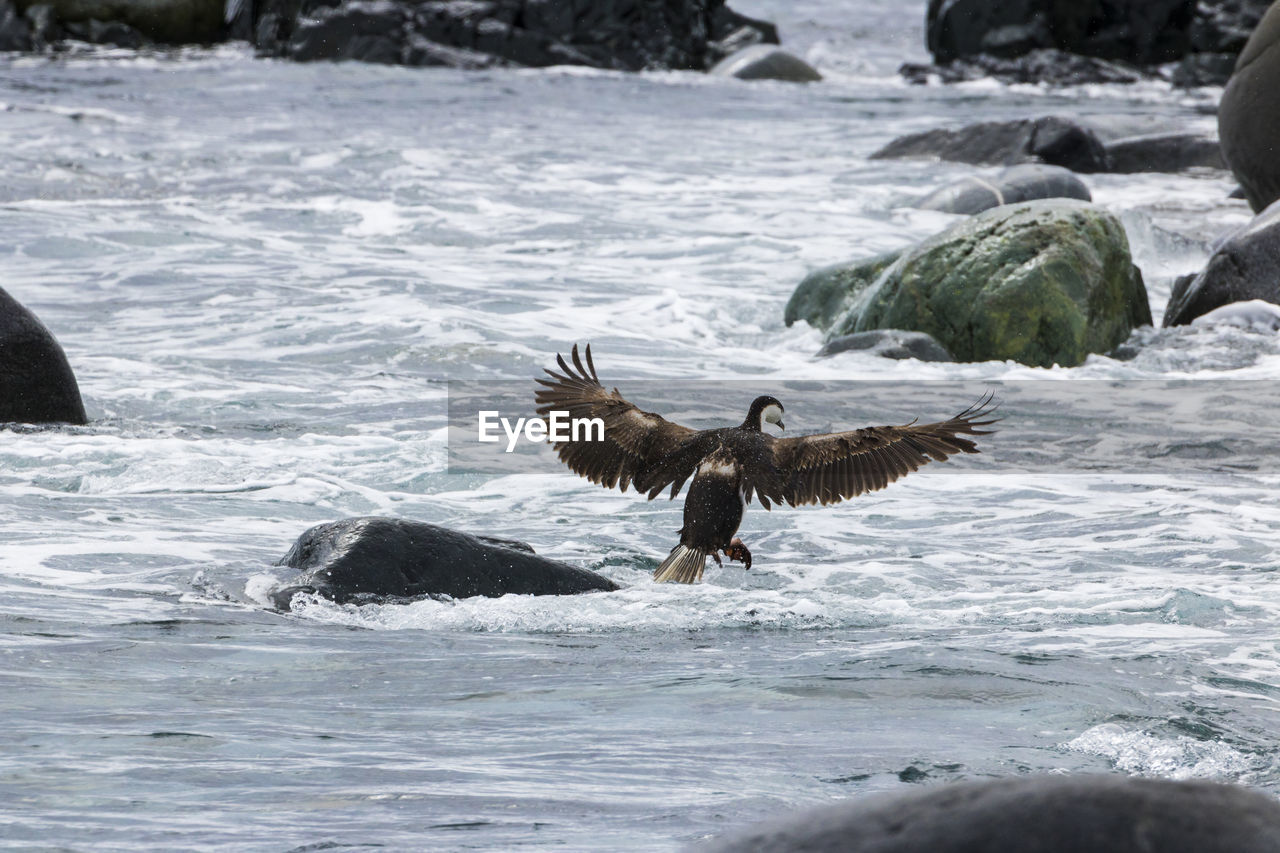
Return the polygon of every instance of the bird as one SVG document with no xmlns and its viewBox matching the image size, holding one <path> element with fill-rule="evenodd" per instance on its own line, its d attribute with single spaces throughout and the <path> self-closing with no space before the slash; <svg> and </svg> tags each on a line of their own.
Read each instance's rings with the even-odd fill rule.
<svg viewBox="0 0 1280 853">
<path fill-rule="evenodd" d="M 708 555 L 723 567 L 720 553 L 750 570 L 753 555 L 737 534 L 747 506 L 755 497 L 767 511 L 773 505 L 833 504 L 884 487 L 930 461 L 944 461 L 956 453 L 980 453 L 972 436 L 991 435 L 996 404 L 991 393 L 950 419 L 934 423 L 863 427 L 846 431 L 778 438 L 765 431 L 766 423 L 785 431 L 783 403 L 766 394 L 753 399 L 741 425 L 697 430 L 669 421 L 626 400 L 615 387 L 608 391 L 599 380 L 589 344 L 585 347 L 585 360 L 574 343 L 569 362 L 557 353 L 558 372 L 547 368 L 535 393 L 536 413 L 546 420 L 553 412 L 567 412 L 569 418 L 600 419 L 604 435 L 589 430 L 551 441 L 560 460 L 576 473 L 606 488 L 634 489 L 652 500 L 668 488 L 673 500 L 692 475 L 685 501 L 680 539 L 655 571 L 655 582 L 694 583 L 702 579 Z"/>
</svg>

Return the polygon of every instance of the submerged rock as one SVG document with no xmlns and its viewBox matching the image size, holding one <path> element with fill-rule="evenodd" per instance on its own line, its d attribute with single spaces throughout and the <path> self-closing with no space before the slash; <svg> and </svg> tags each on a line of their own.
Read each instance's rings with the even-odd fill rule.
<svg viewBox="0 0 1280 853">
<path fill-rule="evenodd" d="M 937 129 L 900 137 L 871 155 L 871 159 L 890 159 L 935 157 L 940 159 L 982 165 L 1009 165 L 1031 162 L 1060 166 L 1081 173 L 1108 171 L 1108 161 L 1104 146 L 1092 131 L 1068 119 L 1052 116 L 1032 120 L 1028 119 L 1003 122 L 983 122 L 954 130 Z"/>
<path fill-rule="evenodd" d="M 788 327 L 800 319 L 821 330 L 826 330 L 851 306 L 858 296 L 901 256 L 902 251 L 882 254 L 852 263 L 836 265 L 818 270 L 805 277 L 796 288 L 785 307 L 784 320 Z"/>
<path fill-rule="evenodd" d="M 777 80 L 791 82 L 813 82 L 822 80 L 822 75 L 805 61 L 774 45 L 759 44 L 744 49 L 725 58 L 710 69 L 709 73 L 719 76 L 728 76 L 746 80 Z"/>
<path fill-rule="evenodd" d="M 1265 794 L 1239 786 L 1199 781 L 1173 781 L 1095 774 L 1068 776 L 1035 776 L 934 786 L 904 794 L 889 794 L 849 800 L 769 822 L 696 849 L 721 853 L 808 851 L 815 853 L 971 853 L 975 851 L 1035 853 L 1272 853 L 1280 836 L 1280 804 Z"/>
<path fill-rule="evenodd" d="M 923 84 L 935 78 L 944 83 L 955 83 L 990 78 L 1011 84 L 1041 84 L 1060 87 L 1094 84 L 1128 84 L 1156 78 L 1154 71 L 1136 67 L 1128 63 L 1072 54 L 1054 48 L 1040 48 L 1020 56 L 1010 57 L 982 54 L 939 65 L 907 63 L 900 66 L 899 73 L 912 83 Z"/>
<path fill-rule="evenodd" d="M 828 357 L 844 351 L 868 351 L 878 356 L 897 360 L 914 359 L 927 362 L 949 362 L 953 360 L 949 352 L 934 338 L 926 333 L 893 329 L 879 329 L 842 336 L 831 340 L 817 353 L 817 357 Z"/>
<path fill-rule="evenodd" d="M 63 350 L 51 333 L 35 315 L 0 288 L 0 422 L 85 424 L 87 419 L 76 380 Z"/>
<path fill-rule="evenodd" d="M 1218 125 L 1224 158 L 1239 181 L 1253 210 L 1259 212 L 1280 198 L 1280 149 L 1277 145 L 1276 127 L 1280 125 L 1280 5 L 1273 5 L 1261 20 L 1239 57 L 1235 70 L 1223 94 L 1218 111 Z"/>
<path fill-rule="evenodd" d="M 1119 139 L 1105 144 L 1110 171 L 1116 173 L 1159 172 L 1174 173 L 1193 168 L 1225 169 L 1226 165 L 1218 141 L 1194 133 L 1171 133 L 1149 134 Z"/>
<path fill-rule="evenodd" d="M 1184 325 L 1198 317 L 1224 305 L 1258 299 L 1280 305 L 1280 202 L 1276 202 L 1256 217 L 1249 225 L 1229 236 L 1218 245 L 1202 271 L 1197 275 L 1181 277 L 1175 282 L 1163 321 L 1165 327 Z"/>
<path fill-rule="evenodd" d="M 1032 164 L 1010 167 L 990 179 L 974 176 L 970 176 L 943 187 L 916 203 L 916 208 L 961 214 L 975 214 L 1001 205 L 1048 198 L 1070 198 L 1089 202 L 1093 199 L 1086 185 L 1071 171 L 1060 167 Z"/>
<path fill-rule="evenodd" d="M 1194 319 L 1190 325 L 1197 326 L 1228 325 L 1255 331 L 1274 332 L 1280 329 L 1280 305 L 1256 299 L 1247 301 L 1231 303 L 1208 312 Z"/>
<path fill-rule="evenodd" d="M 339 603 L 362 603 L 439 596 L 462 598 L 475 596 L 498 597 L 506 594 L 557 595 L 616 590 L 620 587 L 599 574 L 536 555 L 529 545 L 517 541 L 470 535 L 432 524 L 392 518 L 363 517 L 317 525 L 304 532 L 279 564 L 302 570 L 301 581 L 271 595 L 278 609 L 287 610 L 296 592 L 314 592 Z"/>
<path fill-rule="evenodd" d="M 974 216 L 892 259 L 882 256 L 874 261 L 885 266 L 877 275 L 871 261 L 860 262 L 846 269 L 830 268 L 803 281 L 788 307 L 788 318 L 807 320 L 828 332 L 828 339 L 874 329 L 899 329 L 926 332 L 960 361 L 1011 360 L 1034 366 L 1077 366 L 1091 353 L 1106 353 L 1126 339 L 1134 327 L 1152 323 L 1141 272 L 1133 265 L 1124 229 L 1114 216 L 1090 205 L 1073 200 L 1049 200 L 999 207 Z M 822 316 L 823 311 L 844 308 L 841 316 Z"/>
</svg>

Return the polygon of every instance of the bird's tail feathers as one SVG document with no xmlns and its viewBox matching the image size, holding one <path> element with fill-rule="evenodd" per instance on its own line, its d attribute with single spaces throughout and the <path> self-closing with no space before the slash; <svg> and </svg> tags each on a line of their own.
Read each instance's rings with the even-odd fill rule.
<svg viewBox="0 0 1280 853">
<path fill-rule="evenodd" d="M 673 582 L 692 584 L 701 579 L 709 552 L 687 547 L 679 543 L 674 547 L 669 555 L 657 568 L 654 579 L 656 583 Z"/>
</svg>

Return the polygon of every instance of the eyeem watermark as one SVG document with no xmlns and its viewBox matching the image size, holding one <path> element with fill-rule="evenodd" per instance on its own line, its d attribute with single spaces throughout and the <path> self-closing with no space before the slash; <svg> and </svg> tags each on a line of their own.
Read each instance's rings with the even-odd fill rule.
<svg viewBox="0 0 1280 853">
<path fill-rule="evenodd" d="M 498 434 L 499 425 L 507 440 L 506 453 L 513 453 L 522 434 L 529 443 L 579 441 L 604 441 L 605 427 L 602 418 L 571 418 L 569 412 L 561 410 L 551 410 L 546 418 L 517 418 L 514 425 L 497 410 L 480 410 L 478 414 L 478 441 L 488 443 L 500 443 L 502 436 Z"/>
</svg>

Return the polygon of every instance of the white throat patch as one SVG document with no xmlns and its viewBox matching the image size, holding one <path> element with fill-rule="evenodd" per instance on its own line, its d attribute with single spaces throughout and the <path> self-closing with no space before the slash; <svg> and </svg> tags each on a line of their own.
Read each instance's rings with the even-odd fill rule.
<svg viewBox="0 0 1280 853">
<path fill-rule="evenodd" d="M 762 413 L 762 420 L 775 425 L 781 422 L 783 411 L 778 405 L 772 404 L 768 404 L 764 409 Z"/>
</svg>

